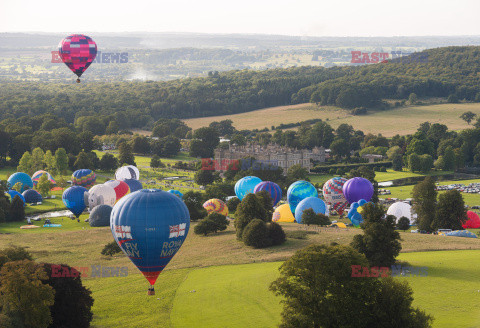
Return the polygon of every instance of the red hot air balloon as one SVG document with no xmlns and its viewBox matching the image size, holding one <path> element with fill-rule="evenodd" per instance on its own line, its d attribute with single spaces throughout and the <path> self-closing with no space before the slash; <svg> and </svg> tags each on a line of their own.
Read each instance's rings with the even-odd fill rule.
<svg viewBox="0 0 480 328">
<path fill-rule="evenodd" d="M 67 37 L 60 42 L 59 47 L 59 55 L 62 60 L 78 77 L 77 82 L 80 83 L 80 77 L 87 68 L 88 68 L 95 58 L 97 53 L 97 45 L 90 37 L 79 34 L 75 34 Z"/>
</svg>

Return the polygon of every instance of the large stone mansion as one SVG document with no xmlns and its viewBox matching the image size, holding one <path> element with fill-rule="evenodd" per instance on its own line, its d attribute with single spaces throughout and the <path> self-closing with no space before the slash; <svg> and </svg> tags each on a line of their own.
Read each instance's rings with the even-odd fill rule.
<svg viewBox="0 0 480 328">
<path fill-rule="evenodd" d="M 275 145 L 262 146 L 257 144 L 248 144 L 244 146 L 230 145 L 228 149 L 215 149 L 215 163 L 221 163 L 230 162 L 247 157 L 254 157 L 255 159 L 263 164 L 267 164 L 281 167 L 285 173 L 293 165 L 298 164 L 310 171 L 313 161 L 318 162 L 324 162 L 326 155 L 325 148 L 321 147 L 316 147 L 311 150 L 305 149 L 297 149 Z M 220 170 L 224 170 L 225 166 L 220 166 L 216 167 Z"/>
</svg>

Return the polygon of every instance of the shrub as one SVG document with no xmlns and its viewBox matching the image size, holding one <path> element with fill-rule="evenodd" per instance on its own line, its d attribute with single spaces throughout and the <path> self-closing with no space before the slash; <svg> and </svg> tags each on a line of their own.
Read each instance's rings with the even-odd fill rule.
<svg viewBox="0 0 480 328">
<path fill-rule="evenodd" d="M 410 228 L 410 220 L 406 217 L 403 216 L 398 220 L 397 225 L 397 229 L 405 231 Z"/>
<path fill-rule="evenodd" d="M 105 245 L 101 252 L 102 255 L 105 255 L 112 256 L 123 251 L 121 249 L 118 245 L 116 241 L 113 241 Z"/>
<path fill-rule="evenodd" d="M 282 227 L 278 223 L 272 222 L 267 225 L 269 236 L 272 245 L 279 245 L 283 244 L 286 240 L 286 236 L 284 231 Z"/>
<path fill-rule="evenodd" d="M 378 171 L 383 172 L 387 172 L 387 168 L 384 166 L 380 167 L 380 170 Z"/>
<path fill-rule="evenodd" d="M 214 232 L 226 230 L 229 224 L 229 222 L 227 218 L 223 215 L 215 212 L 211 212 L 205 219 L 207 219 L 212 220 L 216 225 L 216 231 L 214 231 Z"/>
<path fill-rule="evenodd" d="M 234 198 L 229 199 L 226 204 L 228 208 L 230 214 L 231 213 L 235 213 L 237 207 L 240 202 L 240 200 L 236 197 L 232 197 Z"/>
<path fill-rule="evenodd" d="M 194 233 L 199 235 L 203 234 L 205 236 L 209 234 L 210 233 L 217 232 L 217 224 L 212 220 L 208 218 L 207 218 L 200 220 L 200 221 L 194 228 Z"/>
<path fill-rule="evenodd" d="M 263 205 L 257 197 L 252 193 L 246 195 L 237 208 L 235 220 L 235 224 L 237 239 L 242 240 L 242 235 L 245 228 L 251 221 L 255 219 L 259 219 L 266 222 L 272 219 L 268 217 Z"/>
<path fill-rule="evenodd" d="M 269 231 L 265 222 L 259 219 L 254 219 L 248 223 L 243 232 L 242 237 L 243 242 L 248 246 L 251 246 L 255 248 L 263 248 L 267 247 L 271 245 L 271 241 L 269 237 Z"/>
</svg>

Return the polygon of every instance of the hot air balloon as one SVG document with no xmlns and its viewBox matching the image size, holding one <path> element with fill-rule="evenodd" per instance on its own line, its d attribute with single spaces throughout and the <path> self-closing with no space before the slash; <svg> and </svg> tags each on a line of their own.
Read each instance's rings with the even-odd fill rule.
<svg viewBox="0 0 480 328">
<path fill-rule="evenodd" d="M 92 227 L 98 227 L 109 226 L 110 222 L 110 216 L 112 211 L 112 207 L 107 205 L 100 205 L 93 208 L 94 209 L 90 212 L 89 221 L 89 225 Z"/>
<path fill-rule="evenodd" d="M 88 169 L 82 169 L 75 171 L 72 175 L 72 185 L 81 186 L 86 188 L 90 188 L 95 185 L 96 180 L 96 176 L 94 172 L 92 170 Z"/>
<path fill-rule="evenodd" d="M 318 197 L 318 192 L 314 186 L 309 182 L 301 180 L 290 185 L 287 191 L 287 200 L 290 206 L 292 213 L 295 214 L 296 207 L 300 201 L 308 197 Z"/>
<path fill-rule="evenodd" d="M 123 181 L 128 184 L 129 188 L 130 188 L 130 192 L 132 193 L 139 190 L 143 189 L 143 185 L 142 184 L 139 180 L 133 179 L 124 179 Z"/>
<path fill-rule="evenodd" d="M 111 214 L 110 227 L 116 242 L 133 263 L 143 274 L 150 284 L 149 295 L 155 294 L 153 288 L 158 276 L 181 247 L 188 233 L 190 224 L 189 211 L 184 202 L 174 195 L 164 191 L 152 189 L 143 189 L 128 195 L 120 200 L 114 207 Z"/>
<path fill-rule="evenodd" d="M 259 178 L 254 176 L 247 176 L 237 181 L 234 188 L 236 196 L 237 196 L 240 201 L 249 193 L 253 193 L 255 186 L 261 182 L 263 181 Z"/>
<path fill-rule="evenodd" d="M 104 184 L 113 188 L 115 192 L 116 196 L 116 202 L 117 202 L 123 197 L 129 193 L 130 193 L 130 189 L 127 183 L 123 181 L 115 180 L 109 180 L 104 183 Z"/>
<path fill-rule="evenodd" d="M 203 205 L 203 206 L 207 211 L 208 214 L 215 212 L 225 216 L 228 216 L 228 208 L 226 204 L 222 200 L 218 199 L 208 199 Z"/>
<path fill-rule="evenodd" d="M 115 175 L 116 180 L 120 180 L 131 179 L 139 180 L 140 176 L 140 172 L 139 172 L 138 168 L 132 165 L 127 165 L 129 166 L 124 166 L 117 169 Z"/>
<path fill-rule="evenodd" d="M 323 195 L 327 203 L 331 204 L 334 210 L 340 215 L 344 212 L 343 211 L 347 205 L 347 201 L 343 193 L 343 186 L 347 180 L 347 179 L 339 177 L 334 177 L 326 182 L 323 187 Z"/>
<path fill-rule="evenodd" d="M 253 191 L 255 193 L 262 191 L 267 191 L 272 199 L 273 203 L 272 206 L 274 206 L 281 200 L 282 196 L 282 191 L 280 187 L 276 183 L 269 181 L 263 181 L 265 182 L 261 182 L 256 185 Z"/>
<path fill-rule="evenodd" d="M 90 37 L 79 34 L 75 34 L 67 37 L 60 42 L 59 46 L 59 55 L 63 62 L 68 66 L 70 70 L 78 76 L 77 82 L 80 83 L 80 77 L 91 64 L 95 58 L 97 53 L 97 47 L 95 42 Z"/>
<path fill-rule="evenodd" d="M 320 214 L 318 213 L 325 214 L 326 212 L 326 205 L 324 201 L 317 197 L 308 197 L 299 202 L 295 210 L 295 219 L 298 223 L 302 223 L 302 216 L 304 211 L 308 209 L 312 209 L 315 213 L 316 214 Z"/>
<path fill-rule="evenodd" d="M 472 211 L 467 211 L 467 216 L 468 220 L 461 226 L 465 229 L 476 229 L 480 228 L 480 218 L 478 214 Z"/>
<path fill-rule="evenodd" d="M 102 185 L 97 185 L 91 188 L 88 194 L 88 205 L 90 210 L 99 205 L 105 205 L 114 206 L 117 200 L 117 196 L 114 189 L 110 185 L 100 184 Z"/>
<path fill-rule="evenodd" d="M 368 203 L 373 204 L 370 202 L 365 201 L 367 200 L 361 199 L 357 202 L 355 202 L 351 204 L 350 209 L 348 213 L 348 217 L 351 221 L 354 226 L 358 227 L 363 221 L 362 213 L 363 213 L 364 208 L 363 206 Z"/>
<path fill-rule="evenodd" d="M 180 191 L 171 189 L 172 190 L 168 190 L 168 192 L 173 194 L 175 195 L 181 199 L 183 198 L 183 194 Z"/>
<path fill-rule="evenodd" d="M 295 222 L 295 219 L 290 208 L 289 204 L 285 204 L 278 206 L 275 210 L 272 216 L 272 221 L 277 222 Z"/>
<path fill-rule="evenodd" d="M 79 186 L 72 186 L 64 191 L 62 196 L 62 200 L 66 207 L 78 218 L 86 208 L 86 204 L 85 199 L 88 195 L 88 191 L 86 188 Z"/>
<path fill-rule="evenodd" d="M 35 187 L 38 183 L 40 179 L 43 175 L 46 175 L 48 180 L 48 182 L 49 180 L 54 187 L 56 184 L 55 180 L 54 179 L 51 174 L 43 170 L 41 170 L 36 172 L 32 175 L 32 180 Z"/>
<path fill-rule="evenodd" d="M 20 193 L 14 190 L 10 190 L 6 192 L 6 193 L 10 195 L 11 199 L 12 202 L 16 195 L 17 196 L 22 200 L 22 201 L 25 207 L 26 205 L 26 201 L 23 195 Z"/>
<path fill-rule="evenodd" d="M 343 193 L 348 202 L 351 203 L 358 202 L 361 198 L 369 202 L 374 192 L 374 187 L 370 181 L 364 178 L 360 177 L 356 177 L 347 181 L 343 186 Z"/>
<path fill-rule="evenodd" d="M 396 217 L 396 221 L 398 224 L 398 220 L 402 217 L 405 217 L 409 219 L 410 223 L 410 225 L 413 225 L 415 220 L 414 219 L 412 213 L 412 206 L 406 203 L 402 202 L 398 202 L 394 203 L 389 207 L 387 211 L 387 215 L 392 215 Z"/>
<path fill-rule="evenodd" d="M 34 203 L 38 203 L 43 201 L 43 199 L 40 193 L 39 194 L 36 190 L 30 189 L 25 191 L 22 194 L 26 202 L 31 204 Z"/>
<path fill-rule="evenodd" d="M 22 192 L 28 189 L 32 189 L 33 187 L 33 182 L 31 178 L 28 174 L 21 172 L 17 172 L 12 175 L 9 178 L 7 182 L 10 189 L 12 189 L 17 183 L 21 183 L 21 188 L 20 192 Z"/>
</svg>

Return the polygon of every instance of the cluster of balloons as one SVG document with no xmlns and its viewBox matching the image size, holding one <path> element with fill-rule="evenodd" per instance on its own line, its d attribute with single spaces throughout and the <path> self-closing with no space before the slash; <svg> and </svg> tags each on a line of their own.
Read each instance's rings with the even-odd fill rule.
<svg viewBox="0 0 480 328">
<path fill-rule="evenodd" d="M 208 199 L 203 205 L 208 214 L 215 212 L 225 216 L 228 216 L 228 208 L 226 204 L 226 203 L 219 199 Z"/>
<path fill-rule="evenodd" d="M 25 173 L 21 172 L 17 172 L 11 175 L 8 180 L 7 185 L 9 189 L 6 193 L 11 196 L 12 201 L 15 196 L 19 196 L 25 205 L 28 203 L 38 203 L 44 201 L 40 193 L 33 189 L 37 187 L 39 181 L 42 176 L 46 176 L 51 183 L 53 187 L 57 184 L 51 174 L 43 170 L 41 170 L 34 173 L 32 177 Z M 13 187 L 18 184 L 20 184 L 20 193 L 13 189 Z"/>
<path fill-rule="evenodd" d="M 237 197 L 241 202 L 245 196 L 250 193 L 255 193 L 265 191 L 269 194 L 272 200 L 272 206 L 274 206 L 281 200 L 282 196 L 282 191 L 279 185 L 273 182 L 269 181 L 263 181 L 259 178 L 254 176 L 246 176 L 236 182 L 234 190 Z"/>
<path fill-rule="evenodd" d="M 350 207 L 350 209 L 347 216 L 351 221 L 354 226 L 358 227 L 363 221 L 362 213 L 363 213 L 364 208 L 363 206 L 368 203 L 365 199 L 361 199 L 357 202 L 353 202 Z"/>
</svg>

